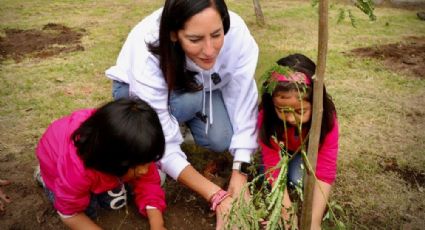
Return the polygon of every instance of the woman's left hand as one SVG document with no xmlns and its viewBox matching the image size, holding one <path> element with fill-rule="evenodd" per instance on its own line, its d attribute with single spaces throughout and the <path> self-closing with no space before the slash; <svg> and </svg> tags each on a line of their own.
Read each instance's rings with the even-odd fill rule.
<svg viewBox="0 0 425 230">
<path fill-rule="evenodd" d="M 246 185 L 247 181 L 247 176 L 236 170 L 232 170 L 232 173 L 231 178 L 229 184 L 228 191 L 233 198 L 235 198 L 239 197 L 240 194 L 243 187 Z M 244 195 L 245 199 L 249 199 L 249 193 L 247 188 Z"/>
</svg>

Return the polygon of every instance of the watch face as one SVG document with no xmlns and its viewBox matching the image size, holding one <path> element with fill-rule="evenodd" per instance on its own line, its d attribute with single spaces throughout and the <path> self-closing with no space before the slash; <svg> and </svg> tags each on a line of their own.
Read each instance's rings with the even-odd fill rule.
<svg viewBox="0 0 425 230">
<path fill-rule="evenodd" d="M 252 165 L 249 163 L 243 162 L 241 163 L 240 172 L 241 172 L 245 174 L 250 174 L 250 169 L 248 168 Z"/>
</svg>

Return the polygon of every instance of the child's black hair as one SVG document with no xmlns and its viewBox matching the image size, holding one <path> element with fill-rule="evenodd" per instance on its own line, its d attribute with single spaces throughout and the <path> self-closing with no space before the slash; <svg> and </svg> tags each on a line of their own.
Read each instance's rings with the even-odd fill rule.
<svg viewBox="0 0 425 230">
<path fill-rule="evenodd" d="M 284 131 L 284 127 L 282 122 L 277 115 L 275 111 L 272 99 L 273 95 L 265 92 L 261 95 L 262 99 L 260 107 L 263 109 L 263 124 L 260 133 L 260 140 L 271 148 L 270 137 L 273 136 L 277 136 L 278 140 L 282 141 Z M 315 63 L 310 59 L 304 55 L 296 53 L 282 58 L 277 61 L 277 65 L 288 67 L 295 71 L 304 73 L 309 79 L 311 83 L 306 90 L 306 96 L 307 100 L 313 103 L 313 90 L 314 82 L 312 78 L 314 76 L 316 67 Z M 321 130 L 320 143 L 323 143 L 325 137 L 332 129 L 334 125 L 334 116 L 336 116 L 336 112 L 334 104 L 330 95 L 327 94 L 325 86 L 323 86 L 323 110 Z M 288 91 L 297 89 L 295 83 L 279 82 L 274 90 L 273 94 L 278 91 Z M 311 121 L 306 124 L 309 130 L 311 125 Z"/>
<path fill-rule="evenodd" d="M 106 104 L 97 110 L 75 130 L 71 137 L 79 155 L 87 168 L 91 168 L 106 173 L 117 176 L 123 176 L 131 167 L 159 160 L 163 155 L 165 148 L 165 140 L 161 124 L 156 112 L 145 102 L 139 99 L 131 99 L 123 98 Z"/>
</svg>

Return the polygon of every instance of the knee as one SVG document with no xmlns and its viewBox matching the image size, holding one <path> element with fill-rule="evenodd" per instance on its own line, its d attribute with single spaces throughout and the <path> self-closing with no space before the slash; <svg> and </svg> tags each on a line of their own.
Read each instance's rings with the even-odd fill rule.
<svg viewBox="0 0 425 230">
<path fill-rule="evenodd" d="M 114 100 L 117 100 L 121 98 L 128 98 L 129 96 L 129 86 L 128 84 L 123 82 L 113 81 L 112 86 L 112 95 Z"/>
<path fill-rule="evenodd" d="M 215 152 L 223 152 L 229 149 L 230 145 L 231 136 L 225 135 L 217 135 L 210 138 L 210 149 Z"/>
<path fill-rule="evenodd" d="M 199 112 L 202 108 L 202 93 L 203 92 L 199 91 L 198 92 L 182 93 L 174 93 L 171 95 L 170 102 L 170 107 L 172 115 L 177 119 L 179 123 L 183 123 L 188 121 L 195 117 L 197 112 Z"/>
<path fill-rule="evenodd" d="M 303 177 L 302 179 L 302 174 L 292 175 L 293 174 L 288 174 L 288 179 L 287 183 L 290 189 L 294 189 L 296 187 L 300 187 L 300 189 L 303 185 L 302 181 Z"/>
</svg>

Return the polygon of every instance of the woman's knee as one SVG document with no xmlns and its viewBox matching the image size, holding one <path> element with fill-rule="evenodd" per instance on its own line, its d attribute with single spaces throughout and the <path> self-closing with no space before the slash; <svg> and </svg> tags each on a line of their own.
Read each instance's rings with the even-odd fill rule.
<svg viewBox="0 0 425 230">
<path fill-rule="evenodd" d="M 177 119 L 179 123 L 183 123 L 188 121 L 192 119 L 196 116 L 196 113 L 202 110 L 202 90 L 197 92 L 187 92 L 183 93 L 173 92 L 170 98 L 170 104 L 171 114 Z"/>
<path fill-rule="evenodd" d="M 117 100 L 121 98 L 128 98 L 129 96 L 129 86 L 127 83 L 116 81 L 114 80 L 112 83 L 112 95 L 114 100 Z"/>
<path fill-rule="evenodd" d="M 210 149 L 215 152 L 223 152 L 229 149 L 230 145 L 231 137 L 231 135 L 221 134 L 223 135 L 218 135 L 210 136 L 209 140 L 210 144 Z"/>
</svg>

